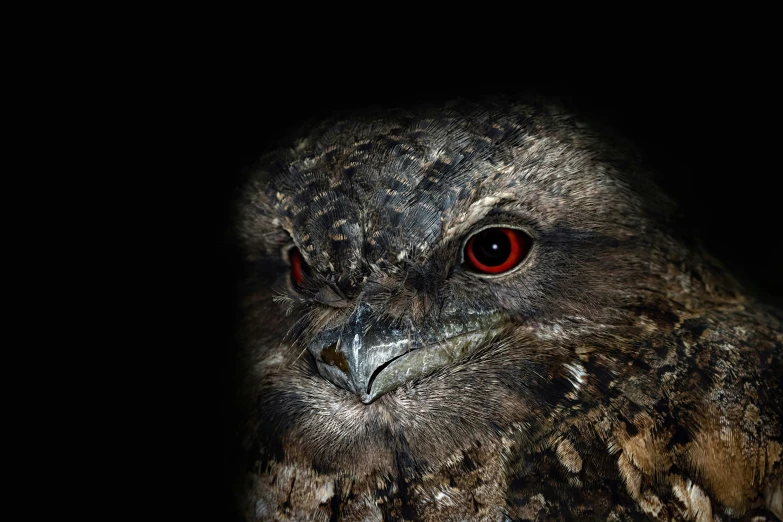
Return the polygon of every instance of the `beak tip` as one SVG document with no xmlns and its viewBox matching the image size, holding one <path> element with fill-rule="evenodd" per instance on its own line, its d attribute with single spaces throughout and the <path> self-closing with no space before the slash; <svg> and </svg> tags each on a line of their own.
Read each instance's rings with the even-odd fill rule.
<svg viewBox="0 0 783 522">
<path fill-rule="evenodd" d="M 366 405 L 369 404 L 374 401 L 378 398 L 378 395 L 373 393 L 364 393 L 359 395 L 359 397 L 362 403 Z"/>
</svg>

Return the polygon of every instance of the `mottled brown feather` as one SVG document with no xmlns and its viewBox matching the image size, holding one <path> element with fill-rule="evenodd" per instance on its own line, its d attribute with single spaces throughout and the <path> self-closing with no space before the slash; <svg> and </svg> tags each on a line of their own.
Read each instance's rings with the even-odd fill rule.
<svg viewBox="0 0 783 522">
<path fill-rule="evenodd" d="M 673 205 L 651 182 L 635 154 L 616 146 L 611 136 L 548 104 L 492 100 L 476 104 L 463 102 L 413 111 L 385 111 L 326 122 L 304 134 L 300 142 L 265 158 L 243 197 L 239 233 L 253 274 L 245 286 L 243 337 L 246 359 L 248 484 L 245 512 L 248 520 L 324 521 L 405 520 L 457 521 L 640 520 L 720 521 L 783 519 L 781 400 L 783 386 L 783 332 L 780 312 L 755 303 L 676 223 Z M 368 304 L 375 315 L 408 327 L 413 336 L 421 328 L 437 328 L 443 311 L 497 312 L 503 319 L 494 332 L 472 346 L 465 356 L 406 383 L 368 405 L 320 376 L 305 347 L 318 332 L 342 325 L 360 302 Z M 483 280 L 463 268 L 460 250 L 473 229 L 488 224 L 519 226 L 531 234 L 536 245 L 519 270 L 504 277 Z M 314 272 L 303 288 L 292 286 L 282 250 L 293 243 Z"/>
</svg>

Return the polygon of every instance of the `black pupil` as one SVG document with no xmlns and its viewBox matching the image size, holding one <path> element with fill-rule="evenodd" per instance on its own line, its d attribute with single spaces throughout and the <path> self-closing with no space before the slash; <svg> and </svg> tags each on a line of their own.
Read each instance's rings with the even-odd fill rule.
<svg viewBox="0 0 783 522">
<path fill-rule="evenodd" d="M 509 238 L 502 232 L 498 230 L 489 229 L 478 234 L 473 242 L 472 246 L 474 255 L 479 262 L 487 266 L 496 266 L 502 264 L 507 260 L 511 252 L 511 244 Z"/>
</svg>

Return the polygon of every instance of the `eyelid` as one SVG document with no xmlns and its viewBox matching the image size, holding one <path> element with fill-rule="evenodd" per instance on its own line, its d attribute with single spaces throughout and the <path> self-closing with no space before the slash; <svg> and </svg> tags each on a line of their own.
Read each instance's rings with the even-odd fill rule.
<svg viewBox="0 0 783 522">
<path fill-rule="evenodd" d="M 297 248 L 293 242 L 282 247 L 280 252 L 282 258 L 289 267 L 291 264 L 290 258 L 291 250 Z M 301 249 L 300 252 L 301 254 Z M 303 257 L 304 259 L 304 254 Z"/>
</svg>

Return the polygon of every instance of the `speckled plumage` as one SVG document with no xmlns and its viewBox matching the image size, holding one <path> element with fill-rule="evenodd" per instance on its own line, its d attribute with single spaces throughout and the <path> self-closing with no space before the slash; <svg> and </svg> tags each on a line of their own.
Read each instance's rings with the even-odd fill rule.
<svg viewBox="0 0 783 522">
<path fill-rule="evenodd" d="M 248 520 L 390 521 L 657 520 L 773 520 L 783 517 L 782 393 L 783 389 L 783 314 L 756 303 L 674 223 L 673 206 L 651 182 L 633 153 L 618 149 L 610 137 L 551 105 L 494 100 L 478 103 L 462 102 L 412 111 L 383 111 L 322 123 L 290 148 L 265 157 L 241 201 L 240 237 L 253 273 L 245 285 L 242 338 L 246 349 L 247 447 L 250 470 L 245 510 Z M 309 349 L 323 333 L 342 329 L 361 309 L 370 314 L 362 332 L 393 328 L 413 339 L 480 321 L 482 328 L 450 358 L 368 403 L 322 377 Z M 532 236 L 533 248 L 518 270 L 488 279 L 465 269 L 462 254 L 467 237 L 486 225 L 517 227 Z M 283 251 L 293 243 L 312 271 L 301 288 L 292 284 Z"/>
</svg>

